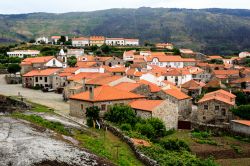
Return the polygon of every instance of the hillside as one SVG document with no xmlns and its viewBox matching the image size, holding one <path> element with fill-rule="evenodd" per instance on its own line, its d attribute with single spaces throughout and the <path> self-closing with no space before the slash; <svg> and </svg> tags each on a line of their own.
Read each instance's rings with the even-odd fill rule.
<svg viewBox="0 0 250 166">
<path fill-rule="evenodd" d="M 232 54 L 241 50 L 245 50 L 250 49 L 250 10 L 215 9 L 204 9 L 200 10 L 182 9 L 148 8 L 140 8 L 138 9 L 114 9 L 91 12 L 80 12 L 60 14 L 39 13 L 12 15 L 0 15 L 0 42 L 9 42 L 26 40 L 43 35 L 49 36 L 58 34 L 79 35 L 103 35 L 111 37 L 132 37 L 139 38 L 143 44 L 145 41 L 156 42 L 172 42 L 180 47 L 189 47 L 195 50 L 210 54 Z"/>
</svg>

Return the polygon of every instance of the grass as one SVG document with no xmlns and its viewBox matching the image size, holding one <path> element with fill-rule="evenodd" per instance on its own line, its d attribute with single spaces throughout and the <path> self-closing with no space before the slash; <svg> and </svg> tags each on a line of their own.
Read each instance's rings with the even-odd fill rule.
<svg viewBox="0 0 250 166">
<path fill-rule="evenodd" d="M 68 136 L 71 135 L 70 131 L 64 127 L 64 125 L 58 122 L 53 122 L 46 120 L 39 116 L 35 115 L 27 115 L 20 113 L 15 113 L 11 115 L 12 117 L 21 119 L 26 120 L 40 126 L 53 130 L 61 134 L 68 135 Z"/>
<path fill-rule="evenodd" d="M 221 159 L 215 161 L 222 166 L 249 166 L 250 160 L 250 158 L 240 158 L 236 159 Z"/>
<path fill-rule="evenodd" d="M 138 160 L 137 160 L 134 154 L 128 145 L 120 140 L 120 139 L 108 131 L 101 130 L 91 129 L 92 135 L 87 134 L 83 132 L 77 131 L 74 132 L 75 138 L 76 139 L 81 142 L 81 146 L 88 149 L 92 152 L 108 159 L 114 163 L 118 165 L 125 166 L 137 166 L 144 165 Z M 118 151 L 118 158 L 117 155 L 117 147 L 115 146 L 119 146 Z"/>
<path fill-rule="evenodd" d="M 50 129 L 64 135 L 72 136 L 81 143 L 81 146 L 89 150 L 93 153 L 97 155 L 105 158 L 118 165 L 123 166 L 139 166 L 143 165 L 135 156 L 133 152 L 130 148 L 126 143 L 121 141 L 120 139 L 109 132 L 105 132 L 102 130 L 90 129 L 85 132 L 81 131 L 75 129 L 75 130 L 70 131 L 62 124 L 58 122 L 53 122 L 46 120 L 39 116 L 35 115 L 27 115 L 20 113 L 13 113 L 11 116 L 15 118 L 26 120 L 39 126 Z M 33 106 L 31 111 L 36 112 L 40 112 L 53 113 L 53 110 L 47 107 L 42 105 L 29 102 Z M 118 151 L 119 153 L 117 158 L 117 150 L 116 145 L 119 145 Z"/>
</svg>

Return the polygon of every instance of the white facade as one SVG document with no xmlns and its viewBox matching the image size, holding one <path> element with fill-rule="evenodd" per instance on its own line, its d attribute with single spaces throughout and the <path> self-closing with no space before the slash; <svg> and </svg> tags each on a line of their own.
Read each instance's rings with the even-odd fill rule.
<svg viewBox="0 0 250 166">
<path fill-rule="evenodd" d="M 44 66 L 49 67 L 56 67 L 60 68 L 64 67 L 63 63 L 58 60 L 55 58 L 52 59 L 45 64 Z"/>
<path fill-rule="evenodd" d="M 33 56 L 38 56 L 40 53 L 40 51 L 34 50 L 16 50 L 12 52 L 7 52 L 7 55 L 10 57 L 16 57 L 23 58 L 24 56 L 25 55 L 35 57 Z"/>
<path fill-rule="evenodd" d="M 130 46 L 139 46 L 139 39 L 125 39 L 125 45 Z"/>
<path fill-rule="evenodd" d="M 140 78 L 140 80 L 145 80 L 152 83 L 158 85 L 156 86 L 160 86 L 162 81 L 165 79 L 163 78 L 165 77 L 161 76 L 158 77 L 151 73 L 145 73 L 147 74 L 143 74 Z"/>
<path fill-rule="evenodd" d="M 106 45 L 115 46 L 124 46 L 125 44 L 125 39 L 123 38 L 106 38 L 106 42 L 105 40 Z"/>
<path fill-rule="evenodd" d="M 67 57 L 75 56 L 77 58 L 84 55 L 84 49 L 68 49 L 67 52 Z"/>
<path fill-rule="evenodd" d="M 88 38 L 75 38 L 73 39 L 72 40 L 72 46 L 76 47 L 80 47 L 89 46 L 90 44 L 90 42 Z"/>
<path fill-rule="evenodd" d="M 192 79 L 192 75 L 190 74 L 186 75 L 178 76 L 167 76 L 166 74 L 165 79 L 166 80 L 173 83 L 178 86 L 187 82 L 191 80 Z"/>
<path fill-rule="evenodd" d="M 49 39 L 46 37 L 41 37 L 36 39 L 36 44 L 40 44 L 43 43 L 48 44 L 49 43 Z"/>
<path fill-rule="evenodd" d="M 241 52 L 239 55 L 240 58 L 250 57 L 250 52 Z"/>
<path fill-rule="evenodd" d="M 164 67 L 179 68 L 183 68 L 184 66 L 184 62 L 179 61 L 173 62 L 175 61 L 161 62 L 160 62 L 158 58 L 153 58 L 152 62 L 148 62 L 148 65 L 155 65 L 160 67 Z"/>
<path fill-rule="evenodd" d="M 105 69 L 101 67 L 97 68 L 81 68 L 75 72 L 75 74 L 84 73 L 88 72 L 86 73 L 93 73 L 91 72 L 96 73 L 104 73 L 105 71 Z"/>
</svg>

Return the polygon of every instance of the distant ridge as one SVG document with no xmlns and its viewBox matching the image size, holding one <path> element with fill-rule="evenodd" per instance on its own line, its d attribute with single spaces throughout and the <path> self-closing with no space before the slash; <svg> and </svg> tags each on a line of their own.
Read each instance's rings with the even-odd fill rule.
<svg viewBox="0 0 250 166">
<path fill-rule="evenodd" d="M 180 47 L 188 47 L 198 51 L 210 54 L 231 54 L 236 53 L 242 50 L 250 50 L 250 10 L 242 9 L 203 9 L 151 8 L 141 8 L 137 9 L 113 9 L 90 12 L 75 12 L 58 14 L 48 13 L 15 14 L 13 15 L 0 15 L 0 42 L 24 41 L 28 41 L 29 39 L 45 35 L 46 36 L 63 34 L 72 36 L 91 35 L 102 35 L 112 37 L 127 37 L 140 38 L 143 44 L 145 41 L 156 42 L 172 42 Z"/>
</svg>

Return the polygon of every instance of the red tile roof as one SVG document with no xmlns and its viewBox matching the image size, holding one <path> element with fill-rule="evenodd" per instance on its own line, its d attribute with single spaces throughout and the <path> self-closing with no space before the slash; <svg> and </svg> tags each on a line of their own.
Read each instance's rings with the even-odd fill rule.
<svg viewBox="0 0 250 166">
<path fill-rule="evenodd" d="M 23 75 L 23 77 L 27 77 L 40 76 L 49 76 L 55 73 L 60 71 L 62 69 L 56 68 L 47 68 L 49 69 L 39 70 L 33 70 Z"/>
<path fill-rule="evenodd" d="M 206 84 L 202 82 L 198 82 L 194 80 L 191 80 L 181 85 L 181 87 L 189 90 L 194 90 L 199 89 L 205 86 Z"/>
<path fill-rule="evenodd" d="M 99 77 L 104 77 L 109 75 L 111 75 L 107 73 L 103 73 L 89 72 L 83 72 L 81 73 L 80 73 L 74 76 L 69 78 L 68 80 L 71 81 L 78 81 L 84 79 L 84 78 L 88 80 L 89 79 L 91 79 Z"/>
<path fill-rule="evenodd" d="M 25 59 L 21 62 L 21 65 L 30 65 L 36 63 L 46 63 L 52 59 L 56 57 L 53 56 L 44 56 L 42 57 L 27 58 Z"/>
<path fill-rule="evenodd" d="M 113 88 L 115 87 L 105 86 L 102 86 L 98 87 L 93 90 L 94 94 L 94 98 L 92 99 L 90 99 L 90 92 L 88 91 L 77 94 L 70 97 L 70 99 L 77 100 L 87 101 L 92 102 L 109 101 L 122 100 L 126 100 L 137 99 L 146 98 L 143 96 L 139 95 L 129 92 L 123 91 L 119 89 Z"/>
<path fill-rule="evenodd" d="M 113 76 L 107 75 L 109 76 L 98 77 L 91 79 L 87 81 L 86 80 L 86 84 L 97 85 L 107 85 L 112 82 L 117 80 L 123 78 L 123 76 Z"/>
<path fill-rule="evenodd" d="M 140 86 L 142 85 L 139 83 L 135 83 L 123 82 L 121 83 L 120 83 L 115 86 L 114 87 L 114 88 L 119 89 L 125 91 L 131 92 L 133 90 L 139 87 Z"/>
<path fill-rule="evenodd" d="M 245 125 L 250 127 L 250 120 L 231 120 L 234 122 Z"/>
<path fill-rule="evenodd" d="M 134 109 L 137 109 L 146 111 L 150 112 L 154 111 L 154 109 L 162 103 L 165 101 L 163 100 L 135 100 L 137 101 L 133 101 L 128 104 Z"/>
<path fill-rule="evenodd" d="M 158 92 L 161 91 L 161 88 L 157 86 L 157 85 L 145 80 L 140 80 L 139 83 L 146 85 L 148 85 L 149 86 L 152 93 Z"/>
<path fill-rule="evenodd" d="M 217 100 L 231 105 L 235 105 L 235 101 L 233 100 L 237 97 L 236 96 L 224 90 L 216 90 L 218 91 L 211 92 L 204 95 L 203 98 L 198 101 L 198 103 L 200 103 L 211 100 Z"/>
<path fill-rule="evenodd" d="M 164 90 L 165 93 L 179 100 L 189 99 L 192 98 L 179 90 L 175 89 L 167 89 L 169 90 Z"/>
</svg>

